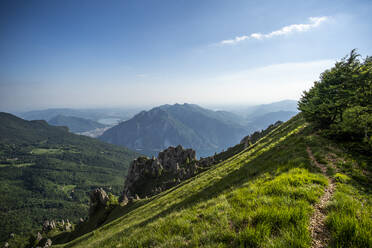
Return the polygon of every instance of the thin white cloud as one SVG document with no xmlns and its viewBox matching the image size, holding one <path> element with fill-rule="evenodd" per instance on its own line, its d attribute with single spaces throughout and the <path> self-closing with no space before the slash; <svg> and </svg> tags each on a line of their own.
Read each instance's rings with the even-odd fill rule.
<svg viewBox="0 0 372 248">
<path fill-rule="evenodd" d="M 328 20 L 328 17 L 324 16 L 322 17 L 310 17 L 309 19 L 309 23 L 305 24 L 294 24 L 282 27 L 281 29 L 277 30 L 271 32 L 266 34 L 260 33 L 253 33 L 249 35 L 238 36 L 233 39 L 225 40 L 221 41 L 220 44 L 222 45 L 226 45 L 230 44 L 231 45 L 236 44 L 245 40 L 251 39 L 255 39 L 259 40 L 272 38 L 272 37 L 285 35 L 296 32 L 304 32 L 317 27 L 322 23 Z"/>
</svg>

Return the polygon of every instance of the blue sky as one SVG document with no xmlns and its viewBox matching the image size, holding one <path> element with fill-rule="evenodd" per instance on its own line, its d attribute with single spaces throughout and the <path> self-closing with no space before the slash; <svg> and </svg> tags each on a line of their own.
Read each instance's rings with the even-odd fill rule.
<svg viewBox="0 0 372 248">
<path fill-rule="evenodd" d="M 151 105 L 188 102 L 200 104 L 243 104 L 264 103 L 285 99 L 298 99 L 302 91 L 308 89 L 323 70 L 355 48 L 364 56 L 372 54 L 372 1 L 343 0 L 331 1 L 322 0 L 292 1 L 203 0 L 115 1 L 77 1 L 1 0 L 0 5 L 0 110 L 11 111 L 55 107 L 106 107 Z"/>
</svg>

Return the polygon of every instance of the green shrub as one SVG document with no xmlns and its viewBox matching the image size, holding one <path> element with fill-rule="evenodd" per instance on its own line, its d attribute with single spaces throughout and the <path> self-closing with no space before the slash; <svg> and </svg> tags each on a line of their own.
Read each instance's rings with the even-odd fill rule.
<svg viewBox="0 0 372 248">
<path fill-rule="evenodd" d="M 349 181 L 350 181 L 350 179 L 347 175 L 339 173 L 336 173 L 334 176 L 335 180 L 338 182 L 345 183 Z"/>
<path fill-rule="evenodd" d="M 119 205 L 118 199 L 119 198 L 113 195 L 114 194 L 109 193 L 108 196 L 109 199 L 106 204 L 106 207 L 113 207 Z"/>
</svg>

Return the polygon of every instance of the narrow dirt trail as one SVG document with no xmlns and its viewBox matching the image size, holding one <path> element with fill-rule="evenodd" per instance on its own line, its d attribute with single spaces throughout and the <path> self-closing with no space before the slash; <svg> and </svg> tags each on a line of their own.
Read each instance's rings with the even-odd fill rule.
<svg viewBox="0 0 372 248">
<path fill-rule="evenodd" d="M 330 239 L 330 233 L 328 229 L 327 229 L 325 225 L 326 211 L 326 207 L 331 199 L 335 190 L 335 184 L 333 180 L 326 175 L 327 167 L 324 165 L 317 162 L 310 148 L 307 146 L 307 152 L 312 163 L 321 170 L 324 175 L 328 178 L 329 184 L 325 190 L 325 191 L 319 202 L 314 206 L 314 212 L 310 220 L 310 225 L 309 227 L 311 232 L 312 238 L 312 243 L 311 248 L 320 248 L 327 247 Z"/>
</svg>

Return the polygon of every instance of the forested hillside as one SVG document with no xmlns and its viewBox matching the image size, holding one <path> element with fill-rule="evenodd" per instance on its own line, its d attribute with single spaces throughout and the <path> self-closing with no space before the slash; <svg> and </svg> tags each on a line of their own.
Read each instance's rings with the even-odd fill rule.
<svg viewBox="0 0 372 248">
<path fill-rule="evenodd" d="M 10 233 L 27 236 L 30 231 L 41 226 L 45 219 L 69 219 L 75 222 L 81 217 L 86 217 L 89 204 L 89 198 L 87 192 L 96 187 L 102 187 L 115 194 L 121 192 L 124 178 L 129 164 L 138 154 L 127 149 L 104 143 L 94 139 L 69 133 L 66 128 L 50 126 L 44 121 L 27 121 L 6 113 L 0 113 L 0 178 L 1 182 L 0 191 L 0 240 L 8 239 Z"/>
</svg>

